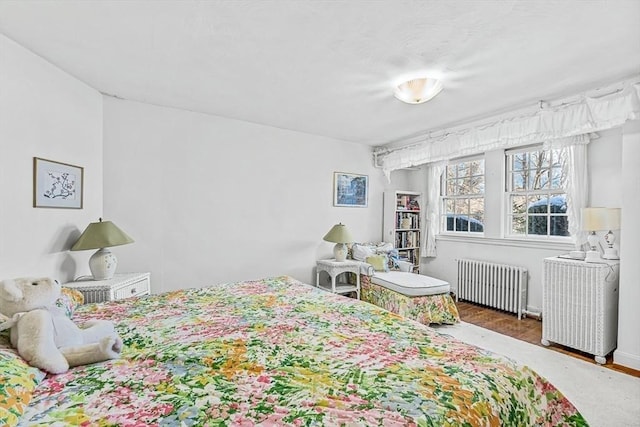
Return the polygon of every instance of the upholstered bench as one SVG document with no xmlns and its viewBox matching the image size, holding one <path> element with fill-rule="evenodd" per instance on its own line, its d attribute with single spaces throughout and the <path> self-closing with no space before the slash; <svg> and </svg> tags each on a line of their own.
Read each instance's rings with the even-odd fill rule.
<svg viewBox="0 0 640 427">
<path fill-rule="evenodd" d="M 429 276 L 399 271 L 390 271 L 388 272 L 375 272 L 372 276 L 361 275 L 361 299 L 395 313 L 427 325 L 432 323 L 453 324 L 459 322 L 459 314 L 453 298 L 449 295 L 450 287 L 449 283 Z"/>
</svg>

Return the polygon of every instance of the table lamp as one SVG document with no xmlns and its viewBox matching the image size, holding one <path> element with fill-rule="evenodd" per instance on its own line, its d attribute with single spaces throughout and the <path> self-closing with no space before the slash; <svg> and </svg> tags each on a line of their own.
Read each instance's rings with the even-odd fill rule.
<svg viewBox="0 0 640 427">
<path fill-rule="evenodd" d="M 596 231 L 603 230 L 607 228 L 606 224 L 607 220 L 607 209 L 602 207 L 582 208 L 582 229 L 589 232 L 587 239 L 590 249 L 587 253 L 586 251 L 585 262 L 600 262 L 601 258 L 600 253 L 597 248 L 599 242 L 599 238 L 596 234 Z"/>
<path fill-rule="evenodd" d="M 336 243 L 333 250 L 335 260 L 339 262 L 343 262 L 346 260 L 347 250 L 346 243 L 352 243 L 353 239 L 350 233 L 347 229 L 345 225 L 340 223 L 333 226 L 329 232 L 323 237 L 323 240 L 330 242 Z"/>
<path fill-rule="evenodd" d="M 98 249 L 90 258 L 89 265 L 94 280 L 105 280 L 110 279 L 114 276 L 117 266 L 117 257 L 107 248 L 122 245 L 134 242 L 134 240 L 110 221 L 103 221 L 101 217 L 98 222 L 90 223 L 73 246 L 72 245 L 71 251 Z"/>
</svg>

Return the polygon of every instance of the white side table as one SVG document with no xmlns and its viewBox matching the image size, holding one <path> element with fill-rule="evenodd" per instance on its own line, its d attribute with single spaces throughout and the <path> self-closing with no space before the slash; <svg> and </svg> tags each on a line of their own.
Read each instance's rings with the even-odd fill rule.
<svg viewBox="0 0 640 427">
<path fill-rule="evenodd" d="M 106 280 L 95 280 L 89 279 L 70 282 L 64 284 L 61 286 L 76 289 L 82 293 L 86 303 L 93 303 L 117 300 L 135 296 L 146 295 L 150 293 L 150 273 L 131 273 L 115 274 L 113 278 Z"/>
<path fill-rule="evenodd" d="M 318 260 L 316 270 L 316 286 L 322 289 L 339 294 L 345 294 L 353 292 L 356 292 L 357 299 L 360 299 L 360 272 L 361 264 L 359 261 L 349 260 L 339 262 L 334 259 L 329 259 L 327 260 Z M 356 274 L 356 285 L 338 281 L 338 276 L 343 273 L 350 273 L 348 272 Z M 324 271 L 328 273 L 331 279 L 331 283 L 330 287 L 325 285 L 320 285 L 320 272 Z"/>
</svg>

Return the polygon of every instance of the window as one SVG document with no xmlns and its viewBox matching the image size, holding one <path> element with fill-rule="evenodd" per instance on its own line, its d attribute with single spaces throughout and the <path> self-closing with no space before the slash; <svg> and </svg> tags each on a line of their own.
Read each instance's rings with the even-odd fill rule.
<svg viewBox="0 0 640 427">
<path fill-rule="evenodd" d="M 444 178 L 443 193 L 442 230 L 447 232 L 480 233 L 484 231 L 484 192 L 485 188 L 484 165 L 484 158 L 473 158 L 454 161 L 446 167 Z"/>
<path fill-rule="evenodd" d="M 562 166 L 566 156 L 562 150 L 546 150 L 539 146 L 534 147 L 511 150 L 506 153 L 507 193 L 507 234 L 514 236 L 569 236 L 566 195 L 564 188 L 565 178 Z"/>
</svg>

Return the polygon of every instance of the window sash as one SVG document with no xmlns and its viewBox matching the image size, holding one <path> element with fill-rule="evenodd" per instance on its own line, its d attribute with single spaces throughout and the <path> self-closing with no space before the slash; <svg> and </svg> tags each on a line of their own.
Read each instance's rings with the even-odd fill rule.
<svg viewBox="0 0 640 427">
<path fill-rule="evenodd" d="M 564 185 L 563 154 L 561 150 L 553 149 L 543 149 L 542 144 L 505 151 L 504 163 L 505 167 L 505 234 L 510 237 L 533 238 L 547 237 L 555 238 L 568 236 L 568 216 L 566 206 L 566 192 Z M 564 196 L 564 212 L 553 212 L 553 197 Z M 546 199 L 546 206 L 539 203 Z M 515 165 L 516 160 L 521 162 L 520 166 Z"/>
<path fill-rule="evenodd" d="M 446 233 L 474 233 L 483 232 L 485 215 L 484 208 L 485 180 L 485 160 L 483 155 L 453 159 L 448 163 L 443 174 L 441 184 L 441 201 L 440 230 Z"/>
</svg>

